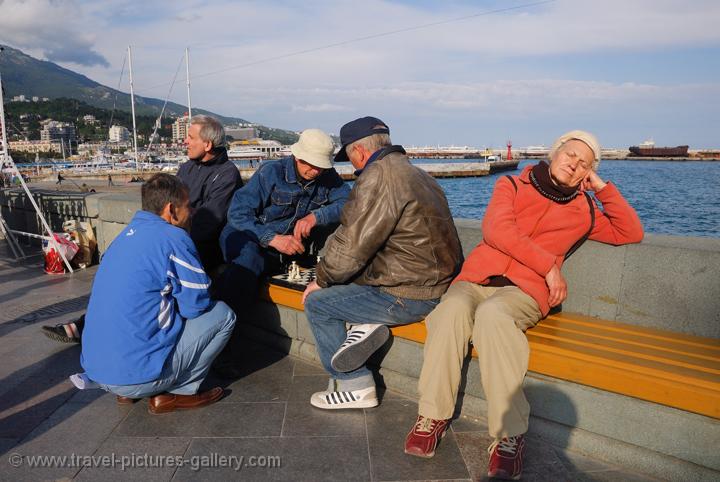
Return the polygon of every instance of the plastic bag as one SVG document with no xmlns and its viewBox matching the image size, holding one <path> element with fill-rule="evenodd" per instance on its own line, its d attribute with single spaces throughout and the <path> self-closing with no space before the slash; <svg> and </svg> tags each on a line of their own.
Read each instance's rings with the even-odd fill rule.
<svg viewBox="0 0 720 482">
<path fill-rule="evenodd" d="M 49 239 L 43 240 L 43 250 L 45 257 L 44 269 L 47 274 L 63 274 L 65 271 L 65 266 L 61 255 L 56 251 L 55 246 Z M 54 238 L 59 249 L 69 262 L 77 253 L 79 249 L 78 245 L 70 239 L 70 235 L 63 233 L 54 233 Z"/>
<path fill-rule="evenodd" d="M 92 227 L 89 223 L 75 220 L 69 220 L 63 223 L 63 231 L 71 236 L 71 238 L 78 246 L 79 250 L 71 262 L 72 266 L 81 269 L 91 265 L 92 261 L 97 245 Z"/>
</svg>

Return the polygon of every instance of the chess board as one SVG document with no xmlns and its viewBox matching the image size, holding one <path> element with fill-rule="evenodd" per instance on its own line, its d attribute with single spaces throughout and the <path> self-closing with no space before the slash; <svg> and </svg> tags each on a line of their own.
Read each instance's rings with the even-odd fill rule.
<svg viewBox="0 0 720 482">
<path fill-rule="evenodd" d="M 309 283 L 314 280 L 316 275 L 315 268 L 302 268 L 301 266 L 300 271 L 301 280 L 289 281 L 289 274 L 286 272 L 272 276 L 267 280 L 272 284 L 289 288 L 299 291 L 304 291 Z"/>
</svg>

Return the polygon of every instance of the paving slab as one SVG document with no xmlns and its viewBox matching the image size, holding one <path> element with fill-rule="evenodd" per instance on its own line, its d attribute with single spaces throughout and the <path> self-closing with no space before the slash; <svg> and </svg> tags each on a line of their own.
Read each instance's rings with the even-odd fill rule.
<svg viewBox="0 0 720 482">
<path fill-rule="evenodd" d="M 233 467 L 209 467 L 194 471 L 192 465 L 183 467 L 178 470 L 173 480 L 221 481 L 234 479 L 252 481 L 366 481 L 371 480 L 366 437 L 303 437 L 257 438 L 194 439 L 185 457 L 191 460 L 195 457 L 207 457 L 209 464 L 213 456 L 217 459 L 221 456 L 244 457 L 237 470 Z"/>
<path fill-rule="evenodd" d="M 252 437 L 265 436 L 280 436 L 285 410 L 285 403 L 219 403 L 195 410 L 181 411 L 157 415 L 149 414 L 146 401 L 136 403 L 129 415 L 118 427 L 116 431 L 117 435 L 146 437 L 151 436 L 174 436 L 217 437 L 240 436 Z"/>
<path fill-rule="evenodd" d="M 77 475 L 76 480 L 83 481 L 120 481 L 131 480 L 154 481 L 168 481 L 172 479 L 191 442 L 191 438 L 157 437 L 111 437 L 106 440 L 93 455 L 88 466 L 83 468 Z"/>
</svg>

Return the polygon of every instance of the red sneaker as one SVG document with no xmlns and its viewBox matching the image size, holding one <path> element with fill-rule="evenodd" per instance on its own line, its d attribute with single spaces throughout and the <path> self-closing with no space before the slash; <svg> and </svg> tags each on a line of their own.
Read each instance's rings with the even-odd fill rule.
<svg viewBox="0 0 720 482">
<path fill-rule="evenodd" d="M 513 437 L 505 438 L 499 441 L 495 441 L 488 449 L 490 456 L 488 467 L 488 477 L 509 480 L 520 480 L 522 472 L 522 460 L 525 444 L 523 435 L 518 435 Z"/>
<path fill-rule="evenodd" d="M 412 455 L 424 458 L 430 458 L 434 456 L 436 447 L 439 441 L 445 434 L 450 421 L 449 419 L 443 420 L 437 420 L 418 415 L 417 420 L 412 429 L 408 434 L 406 438 L 404 450 L 406 454 Z"/>
</svg>

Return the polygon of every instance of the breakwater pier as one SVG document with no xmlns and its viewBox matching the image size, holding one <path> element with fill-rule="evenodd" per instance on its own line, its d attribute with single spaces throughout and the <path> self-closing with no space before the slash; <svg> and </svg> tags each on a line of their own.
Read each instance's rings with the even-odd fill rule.
<svg viewBox="0 0 720 482">
<path fill-rule="evenodd" d="M 477 162 L 419 163 L 414 164 L 436 178 L 449 178 L 480 177 L 507 170 L 516 170 L 520 160 L 505 160 L 503 161 Z M 110 174 L 114 183 L 124 183 L 151 175 L 160 171 L 151 169 L 147 170 L 125 170 L 121 171 L 107 170 L 75 171 L 71 169 L 67 169 L 60 171 L 66 181 L 80 185 L 87 180 L 106 180 Z M 344 180 L 353 180 L 355 170 L 351 164 L 336 164 L 335 168 Z M 30 174 L 33 179 L 48 182 L 57 180 L 57 172 L 43 172 L 39 176 Z M 256 171 L 258 167 L 238 167 L 244 181 L 248 181 Z M 165 167 L 161 171 L 173 174 L 178 170 Z"/>
</svg>

